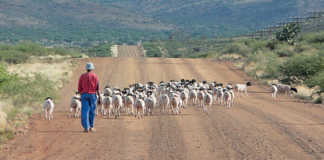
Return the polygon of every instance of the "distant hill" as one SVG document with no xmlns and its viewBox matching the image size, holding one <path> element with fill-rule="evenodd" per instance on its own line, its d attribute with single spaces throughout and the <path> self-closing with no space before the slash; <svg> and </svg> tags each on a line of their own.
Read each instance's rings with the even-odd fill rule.
<svg viewBox="0 0 324 160">
<path fill-rule="evenodd" d="M 209 37 L 233 35 L 257 29 L 286 18 L 290 15 L 295 15 L 302 14 L 308 11 L 324 9 L 324 0 L 91 0 L 0 0 L 0 41 L 7 41 L 30 40 L 41 41 L 48 44 L 60 42 L 77 45 L 93 45 L 100 42 L 107 41 L 134 43 L 139 40 L 147 40 L 157 38 L 167 38 L 171 32 L 182 32 L 190 36 L 205 36 Z"/>
</svg>

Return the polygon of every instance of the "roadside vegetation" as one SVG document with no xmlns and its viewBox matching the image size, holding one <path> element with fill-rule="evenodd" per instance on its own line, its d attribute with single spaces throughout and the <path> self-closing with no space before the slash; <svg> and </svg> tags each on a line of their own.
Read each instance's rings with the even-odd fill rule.
<svg viewBox="0 0 324 160">
<path fill-rule="evenodd" d="M 111 50 L 111 46 L 114 44 L 111 43 L 106 43 L 108 44 L 103 44 L 92 47 L 89 48 L 84 50 L 84 52 L 86 52 L 89 57 L 108 57 L 112 56 Z"/>
<path fill-rule="evenodd" d="M 72 66 L 70 58 L 73 57 L 80 57 L 83 55 L 77 51 L 60 48 L 46 48 L 37 44 L 27 42 L 14 45 L 8 45 L 0 44 L 0 56 L 1 60 L 0 65 L 0 144 L 14 137 L 14 135 L 20 134 L 24 134 L 26 125 L 26 119 L 34 113 L 41 111 L 41 107 L 44 99 L 49 96 L 57 100 L 58 96 L 57 91 L 68 78 Z M 28 73 L 33 67 L 33 65 L 37 65 L 37 68 L 48 68 L 45 66 L 56 66 L 57 70 L 52 69 L 50 74 L 47 75 L 38 70 Z M 58 55 L 66 57 L 57 59 L 54 55 Z M 16 73 L 13 69 L 20 68 L 19 73 Z M 56 78 L 51 78 L 49 75 L 53 76 Z M 63 71 L 61 68 L 67 68 Z"/>
<path fill-rule="evenodd" d="M 0 98 L 5 102 L 1 107 L 1 111 L 5 113 L 6 119 L 2 119 L 2 122 L 0 122 L 3 128 L 0 129 L 0 143 L 12 138 L 17 128 L 23 127 L 25 121 L 30 115 L 36 111 L 40 111 L 40 104 L 46 96 L 50 96 L 56 98 L 56 94 L 55 84 L 44 76 L 38 74 L 32 77 L 20 77 L 15 74 L 9 74 L 4 65 L 0 65 L 0 72 L 1 73 L 0 80 Z"/>
<path fill-rule="evenodd" d="M 316 103 L 320 103 L 323 101 L 324 85 L 324 49 L 323 45 L 324 41 L 324 32 L 318 33 L 309 33 L 301 35 L 294 40 L 293 45 L 291 39 L 288 41 L 281 41 L 276 39 L 268 40 L 254 40 L 248 39 L 238 40 L 232 43 L 228 43 L 221 48 L 217 50 L 207 53 L 206 57 L 212 58 L 216 58 L 220 60 L 228 60 L 236 62 L 235 64 L 242 69 L 255 78 L 270 83 L 274 82 L 274 80 L 287 84 L 298 86 L 302 89 L 306 87 L 310 88 L 307 94 L 302 92 L 298 93 L 297 97 L 305 99 L 311 99 Z"/>
<path fill-rule="evenodd" d="M 207 57 L 208 52 L 217 50 L 223 46 L 225 44 L 233 42 L 231 39 L 207 39 L 203 38 L 197 39 L 190 39 L 189 37 L 185 37 L 179 39 L 177 38 L 161 41 L 160 40 L 156 41 L 151 41 L 143 42 L 143 46 L 147 53 L 148 58 L 149 57 L 161 57 L 161 56 L 173 58 L 182 58 L 180 57 L 186 58 L 184 57 L 191 58 L 202 58 Z"/>
<path fill-rule="evenodd" d="M 24 63 L 30 58 L 33 56 L 46 56 L 53 55 L 70 56 L 76 58 L 80 57 L 83 55 L 81 53 L 75 50 L 71 49 L 66 49 L 58 47 L 51 48 L 47 48 L 42 46 L 39 44 L 27 41 L 23 42 L 21 42 L 17 44 L 13 45 L 9 44 L 0 44 L 0 61 L 13 64 Z"/>
</svg>

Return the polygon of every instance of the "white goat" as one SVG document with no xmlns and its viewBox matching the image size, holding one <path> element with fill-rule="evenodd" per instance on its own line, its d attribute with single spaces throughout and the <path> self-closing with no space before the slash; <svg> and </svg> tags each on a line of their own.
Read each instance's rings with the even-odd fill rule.
<svg viewBox="0 0 324 160">
<path fill-rule="evenodd" d="M 78 118 L 80 116 L 81 106 L 81 99 L 80 95 L 77 94 L 73 96 L 71 100 L 70 107 L 70 117 L 72 117 L 73 116 L 73 112 L 74 112 L 74 118 Z"/>
<path fill-rule="evenodd" d="M 192 103 L 190 104 L 194 104 L 193 105 L 197 103 L 197 95 L 198 97 L 196 90 L 192 89 L 191 91 L 190 89 L 189 96 L 189 101 Z"/>
<path fill-rule="evenodd" d="M 217 98 L 216 98 L 218 102 L 220 105 L 223 104 L 223 98 L 224 94 L 223 89 L 222 87 L 218 87 L 217 90 Z"/>
<path fill-rule="evenodd" d="M 144 101 L 145 101 L 145 104 L 147 112 L 146 112 L 149 116 L 149 114 L 151 115 L 153 114 L 153 110 L 157 102 L 156 103 L 156 99 L 154 93 L 152 91 L 148 91 L 147 94 L 147 96 Z"/>
<path fill-rule="evenodd" d="M 224 103 L 226 108 L 231 108 L 232 104 L 232 98 L 231 94 L 229 90 L 225 90 L 224 93 Z"/>
<path fill-rule="evenodd" d="M 213 93 L 212 91 L 213 100 L 213 104 L 216 104 L 217 100 L 217 97 L 218 87 L 213 87 L 212 89 Z"/>
<path fill-rule="evenodd" d="M 152 97 L 147 97 L 145 100 L 145 106 L 147 111 L 146 112 L 147 115 L 153 115 L 153 113 L 154 103 L 155 103 Z"/>
<path fill-rule="evenodd" d="M 113 92 L 110 88 L 104 88 L 104 95 L 107 96 L 112 96 Z"/>
<path fill-rule="evenodd" d="M 120 116 L 120 112 L 123 106 L 123 101 L 121 95 L 117 94 L 115 95 L 113 95 L 112 99 L 113 109 L 113 113 L 115 117 L 115 119 Z"/>
<path fill-rule="evenodd" d="M 43 103 L 43 108 L 45 119 L 46 120 L 53 120 L 53 114 L 54 108 L 55 106 L 52 98 L 51 97 L 47 97 L 45 100 L 44 105 Z"/>
<path fill-rule="evenodd" d="M 140 118 L 142 118 L 144 116 L 146 108 L 145 110 L 145 103 L 143 99 L 139 98 L 137 98 L 135 102 L 135 108 L 136 110 L 135 117 Z"/>
<path fill-rule="evenodd" d="M 200 107 L 203 107 L 205 94 L 203 90 L 200 90 L 197 95 L 199 105 L 198 103 L 199 108 Z"/>
<path fill-rule="evenodd" d="M 231 104 L 233 105 L 234 104 L 235 94 L 233 90 L 231 89 L 230 88 L 229 92 L 231 96 Z"/>
<path fill-rule="evenodd" d="M 205 112 L 207 112 L 209 106 L 210 108 L 213 103 L 213 97 L 211 93 L 207 92 L 206 92 L 204 97 L 204 101 L 203 110 Z"/>
<path fill-rule="evenodd" d="M 177 94 L 172 94 L 170 102 L 173 115 L 174 114 L 179 114 L 180 112 L 180 108 L 182 104 L 182 101 L 179 95 Z"/>
<path fill-rule="evenodd" d="M 103 104 L 102 107 L 101 112 L 103 116 L 106 116 L 107 114 L 108 111 L 108 117 L 112 116 L 111 115 L 111 112 L 113 109 L 112 97 L 108 96 L 104 96 L 102 104 Z"/>
<path fill-rule="evenodd" d="M 278 93 L 286 93 L 284 94 L 289 95 L 290 91 L 292 91 L 296 93 L 298 92 L 297 89 L 292 87 L 288 85 L 282 84 L 277 84 L 276 86 L 278 90 Z"/>
<path fill-rule="evenodd" d="M 170 102 L 170 100 L 168 94 L 161 94 L 160 97 L 160 101 L 159 102 L 161 109 L 160 111 L 163 112 L 168 111 L 169 106 Z"/>
<path fill-rule="evenodd" d="M 189 94 L 187 94 L 189 93 L 185 90 L 181 92 L 180 96 L 183 103 L 183 105 L 181 107 L 185 108 L 185 105 L 189 104 L 188 103 Z"/>
<path fill-rule="evenodd" d="M 103 108 L 103 104 L 102 101 L 104 97 L 104 95 L 102 94 L 98 96 L 99 95 L 96 95 L 97 97 L 97 103 L 96 101 L 97 105 L 95 113 L 96 111 L 96 115 L 100 114 L 99 113 L 99 105 L 101 105 L 101 110 Z"/>
<path fill-rule="evenodd" d="M 247 90 L 249 86 L 252 86 L 252 83 L 250 82 L 245 83 L 247 84 L 236 84 L 234 87 L 239 94 L 240 92 L 240 96 L 242 93 L 245 93 L 245 95 L 248 95 Z"/>
<path fill-rule="evenodd" d="M 129 114 L 134 114 L 134 103 L 135 103 L 134 99 L 132 95 L 128 95 L 124 97 L 125 101 L 124 105 L 128 114 L 131 115 Z"/>
<path fill-rule="evenodd" d="M 278 88 L 277 88 L 276 84 L 272 84 L 271 87 L 272 98 L 276 99 L 277 97 Z"/>
</svg>

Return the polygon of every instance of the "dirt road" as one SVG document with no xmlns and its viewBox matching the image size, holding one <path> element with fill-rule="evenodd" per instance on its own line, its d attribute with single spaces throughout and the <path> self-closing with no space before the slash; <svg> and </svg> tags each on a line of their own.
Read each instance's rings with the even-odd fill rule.
<svg viewBox="0 0 324 160">
<path fill-rule="evenodd" d="M 188 107 L 180 116 L 161 115 L 156 111 L 152 117 L 146 117 L 142 120 L 137 120 L 133 117 L 123 116 L 119 119 L 108 119 L 96 118 L 97 133 L 82 133 L 80 121 L 67 118 L 68 106 L 72 95 L 75 90 L 79 75 L 83 72 L 84 62 L 81 62 L 79 68 L 75 70 L 71 83 L 66 85 L 62 91 L 62 99 L 58 104 L 54 115 L 55 120 L 50 122 L 41 120 L 38 114 L 32 117 L 29 131 L 27 135 L 18 137 L 11 141 L 0 153 L 0 159 L 21 160 L 83 160 L 87 159 L 96 160 L 174 160 L 205 160 L 228 159 L 232 160 L 245 159 L 251 159 L 255 160 L 270 159 L 278 160 L 282 159 L 301 160 L 324 159 L 324 109 L 315 105 L 299 103 L 294 99 L 286 97 L 280 102 L 273 102 L 270 93 L 263 93 L 270 90 L 261 86 L 251 86 L 249 96 L 238 97 L 232 109 L 226 109 L 222 106 L 215 105 L 210 109 L 208 114 L 203 113 L 195 107 Z M 101 88 L 108 82 L 114 86 L 124 87 L 131 83 L 153 81 L 157 82 L 183 78 L 223 82 L 244 82 L 250 79 L 238 70 L 232 69 L 230 65 L 211 60 L 193 59 L 106 58 L 105 58 L 100 59 L 92 59 L 96 67 L 96 73 L 100 76 Z"/>
</svg>

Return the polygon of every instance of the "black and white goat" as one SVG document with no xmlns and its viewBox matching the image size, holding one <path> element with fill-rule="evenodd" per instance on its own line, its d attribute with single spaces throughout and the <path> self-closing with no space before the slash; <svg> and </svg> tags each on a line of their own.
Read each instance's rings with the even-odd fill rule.
<svg viewBox="0 0 324 160">
<path fill-rule="evenodd" d="M 45 120 L 53 120 L 53 113 L 55 106 L 52 98 L 51 97 L 47 97 L 45 100 L 45 102 L 43 104 L 43 109 Z"/>
</svg>

